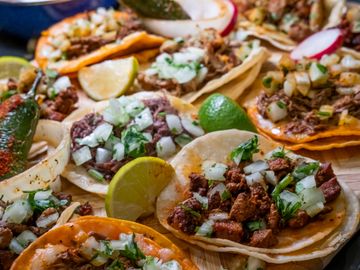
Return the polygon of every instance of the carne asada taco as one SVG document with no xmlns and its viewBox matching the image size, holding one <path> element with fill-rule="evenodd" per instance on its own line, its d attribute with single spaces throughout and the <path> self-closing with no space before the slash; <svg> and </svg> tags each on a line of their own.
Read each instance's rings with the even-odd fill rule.
<svg viewBox="0 0 360 270">
<path fill-rule="evenodd" d="M 130 96 L 125 96 L 105 102 L 100 102 L 91 107 L 80 109 L 71 114 L 65 121 L 71 128 L 71 162 L 67 166 L 62 174 L 67 179 L 84 190 L 102 195 L 107 193 L 108 184 L 117 171 L 130 160 L 143 156 L 157 156 L 164 159 L 169 159 L 183 146 L 195 138 L 203 135 L 204 132 L 197 122 L 197 112 L 194 106 L 167 94 L 159 92 L 140 92 Z"/>
<path fill-rule="evenodd" d="M 290 51 L 300 42 L 312 34 L 322 29 L 337 26 L 341 20 L 345 4 L 345 0 L 303 0 L 299 1 L 289 0 L 263 0 L 259 1 L 249 0 L 238 0 L 236 1 L 243 16 L 239 21 L 238 28 L 241 31 L 245 31 L 251 36 L 267 41 L 279 49 Z"/>
<path fill-rule="evenodd" d="M 81 206 L 79 202 L 73 203 L 71 195 L 60 193 L 55 193 L 50 189 L 45 190 L 24 191 L 23 195 L 19 198 L 11 202 L 7 202 L 1 199 L 0 200 L 0 269 L 5 270 L 9 270 L 13 262 L 24 250 L 29 244 L 48 231 L 52 228 L 66 223 L 75 214 L 84 215 L 88 215 L 92 213 L 92 208 L 90 204 L 86 203 Z"/>
<path fill-rule="evenodd" d="M 260 47 L 258 41 L 247 42 L 243 43 L 223 37 L 214 29 L 207 29 L 200 32 L 198 35 L 166 41 L 160 49 L 161 53 L 147 70 L 140 72 L 137 78 L 142 89 L 149 90 L 168 90 L 173 96 L 181 97 L 187 101 L 192 102 L 202 95 L 208 93 L 212 92 L 250 70 L 254 66 L 259 63 L 263 63 L 267 58 L 268 54 L 265 48 Z M 245 88 L 235 86 L 236 90 L 241 94 Z M 252 74 L 250 78 L 256 79 L 256 74 Z"/>
<path fill-rule="evenodd" d="M 152 49 L 160 46 L 164 40 L 163 38 L 146 33 L 143 29 L 140 22 L 136 16 L 128 12 L 121 12 L 110 9 L 99 8 L 97 10 L 79 14 L 64 20 L 54 25 L 42 33 L 42 35 L 37 44 L 35 60 L 42 69 L 50 68 L 56 70 L 61 74 L 76 72 L 82 67 L 96 63 L 108 58 L 118 57 L 148 49 Z"/>
<path fill-rule="evenodd" d="M 319 60 L 303 60 L 296 63 L 286 56 L 282 57 L 278 64 L 278 70 L 269 72 L 262 76 L 260 80 L 254 83 L 251 96 L 255 97 L 245 102 L 250 118 L 259 130 L 274 139 L 289 144 L 298 145 L 312 142 L 316 145 L 316 140 L 337 137 L 350 137 L 355 138 L 360 135 L 360 61 L 349 54 L 338 53 L 329 55 L 325 55 Z"/>
<path fill-rule="evenodd" d="M 65 224 L 50 231 L 31 244 L 14 263 L 11 270 L 20 270 L 35 269 L 40 270 L 55 269 L 55 266 L 60 269 L 67 269 L 67 265 L 71 264 L 74 269 L 129 269 L 194 270 L 198 269 L 190 260 L 186 258 L 183 252 L 164 236 L 149 227 L 129 221 L 98 217 L 82 217 L 71 223 Z"/>
<path fill-rule="evenodd" d="M 180 151 L 171 162 L 177 174 L 159 196 L 157 202 L 157 215 L 161 224 L 178 237 L 207 249 L 219 251 L 234 252 L 256 257 L 271 263 L 283 263 L 291 261 L 303 261 L 308 249 L 313 249 L 308 258 L 312 259 L 326 256 L 343 244 L 355 232 L 359 222 L 359 202 L 351 190 L 344 184 L 338 181 L 329 163 L 321 163 L 290 152 L 266 139 L 253 133 L 236 130 L 230 130 L 210 133 L 191 142 Z"/>
</svg>

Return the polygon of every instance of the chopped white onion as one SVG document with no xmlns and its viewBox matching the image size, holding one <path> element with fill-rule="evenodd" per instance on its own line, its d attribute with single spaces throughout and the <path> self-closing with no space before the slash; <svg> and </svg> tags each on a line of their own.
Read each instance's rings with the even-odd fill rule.
<svg viewBox="0 0 360 270">
<path fill-rule="evenodd" d="M 157 156 L 161 158 L 167 158 L 175 154 L 176 152 L 176 146 L 171 137 L 170 136 L 168 137 L 163 137 L 157 142 L 156 146 Z"/>
<path fill-rule="evenodd" d="M 72 85 L 70 80 L 69 77 L 65 76 L 58 78 L 53 85 L 53 87 L 55 91 L 57 94 L 61 91 L 66 89 Z"/>
<path fill-rule="evenodd" d="M 21 246 L 26 247 L 31 243 L 37 239 L 37 236 L 32 232 L 28 230 L 25 230 L 16 237 L 17 242 L 21 245 Z"/>
<path fill-rule="evenodd" d="M 280 199 L 283 201 L 285 201 L 285 205 L 290 204 L 290 205 L 294 205 L 299 202 L 300 202 L 300 197 L 296 194 L 286 190 L 285 190 L 280 193 Z"/>
<path fill-rule="evenodd" d="M 80 254 L 89 260 L 94 257 L 95 254 L 99 252 L 98 251 L 100 244 L 93 236 L 90 236 L 90 237 L 86 239 L 86 241 L 82 243 L 79 249 Z"/>
<path fill-rule="evenodd" d="M 228 213 L 224 212 L 217 212 L 213 213 L 210 213 L 209 215 L 209 219 L 212 220 L 216 221 L 219 220 L 225 220 L 229 219 L 229 217 Z"/>
<path fill-rule="evenodd" d="M 119 100 L 113 99 L 112 98 L 109 102 L 109 106 L 106 108 L 102 114 L 104 118 L 104 120 L 116 126 L 122 126 L 129 122 L 130 119 L 128 115 L 123 107 L 120 103 Z"/>
<path fill-rule="evenodd" d="M 15 239 L 17 238 L 12 238 L 12 239 L 9 245 L 9 249 L 16 254 L 20 254 L 24 249 L 24 247 L 22 247 L 20 243 Z"/>
<path fill-rule="evenodd" d="M 99 143 L 94 133 L 92 133 L 82 138 L 77 138 L 76 141 L 79 145 L 83 145 L 91 147 L 95 147 L 99 145 Z"/>
<path fill-rule="evenodd" d="M 198 236 L 210 237 L 213 231 L 214 220 L 207 220 L 201 225 L 196 233 L 197 237 Z"/>
<path fill-rule="evenodd" d="M 120 161 L 124 159 L 125 155 L 125 148 L 124 144 L 120 143 L 118 143 L 114 145 L 114 147 L 113 151 L 114 151 L 113 155 L 113 159 L 117 161 Z"/>
<path fill-rule="evenodd" d="M 99 164 L 105 163 L 110 161 L 112 158 L 112 152 L 104 148 L 100 148 L 100 147 L 96 149 L 96 163 Z"/>
<path fill-rule="evenodd" d="M 167 114 L 166 117 L 166 122 L 170 130 L 173 134 L 178 134 L 182 133 L 183 129 L 182 127 L 180 118 L 176 115 L 171 114 Z"/>
<path fill-rule="evenodd" d="M 141 134 L 147 139 L 147 141 L 151 142 L 153 139 L 152 134 L 149 132 L 145 132 Z"/>
<path fill-rule="evenodd" d="M 193 195 L 194 198 L 201 203 L 203 208 L 206 209 L 208 208 L 208 198 L 206 196 L 202 196 L 198 193 L 194 192 Z"/>
<path fill-rule="evenodd" d="M 205 134 L 204 130 L 198 125 L 200 124 L 194 124 L 194 121 L 188 118 L 184 117 L 182 117 L 181 120 L 182 125 L 186 131 L 187 131 L 192 135 L 196 137 L 199 137 Z"/>
<path fill-rule="evenodd" d="M 208 194 L 211 198 L 214 194 L 219 193 L 220 195 L 220 196 L 225 192 L 227 191 L 226 186 L 222 183 L 220 183 L 218 184 L 210 190 L 209 194 Z"/>
<path fill-rule="evenodd" d="M 34 199 L 37 200 L 45 200 L 49 198 L 52 194 L 52 190 L 50 188 L 49 190 L 41 191 L 37 191 L 34 196 Z"/>
<path fill-rule="evenodd" d="M 130 98 L 122 100 L 120 99 L 119 98 L 119 102 L 128 102 L 126 103 L 125 104 L 125 110 L 130 116 L 134 117 L 142 111 L 145 107 L 145 106 L 143 102 L 137 99 L 128 99 Z"/>
<path fill-rule="evenodd" d="M 29 203 L 27 200 L 19 199 L 21 200 L 17 200 L 12 204 L 6 207 L 2 220 L 3 221 L 7 223 L 13 223 L 20 224 L 28 220 L 33 214 L 33 212 Z"/>
<path fill-rule="evenodd" d="M 259 172 L 255 172 L 255 173 L 245 176 L 245 177 L 247 184 L 248 185 L 250 186 L 256 183 L 260 183 L 264 188 L 265 189 L 267 189 L 267 186 L 264 180 L 264 179 L 263 175 Z"/>
<path fill-rule="evenodd" d="M 245 174 L 252 174 L 258 172 L 264 171 L 268 169 L 269 167 L 268 163 L 262 160 L 258 160 L 256 161 L 245 167 L 244 167 L 243 171 L 244 169 Z"/>
<path fill-rule="evenodd" d="M 302 204 L 301 208 L 304 209 L 305 209 L 319 202 L 325 203 L 325 198 L 323 193 L 319 188 L 313 187 L 315 188 L 308 188 L 303 190 L 299 193 L 300 199 L 301 197 Z"/>
<path fill-rule="evenodd" d="M 247 270 L 255 270 L 266 269 L 266 263 L 258 258 L 249 256 L 248 258 L 247 265 Z"/>
<path fill-rule="evenodd" d="M 296 185 L 295 189 L 297 193 L 299 193 L 304 189 L 308 188 L 312 188 L 316 187 L 315 175 L 311 175 L 306 177 L 300 181 L 296 183 Z"/>
<path fill-rule="evenodd" d="M 312 205 L 305 209 L 306 213 L 311 217 L 313 217 L 320 213 L 324 208 L 324 204 L 323 202 L 319 202 L 317 203 Z"/>
<path fill-rule="evenodd" d="M 43 228 L 47 228 L 55 224 L 59 218 L 59 213 L 57 212 L 55 212 L 47 216 L 43 216 L 41 215 L 36 221 L 37 228 L 38 227 Z"/>
<path fill-rule="evenodd" d="M 225 176 L 224 175 L 228 168 L 229 167 L 225 164 L 219 163 L 212 161 L 204 161 L 202 165 L 202 169 L 206 179 L 210 180 L 223 181 L 225 180 Z"/>
<path fill-rule="evenodd" d="M 341 65 L 346 68 L 349 69 L 359 69 L 360 67 L 360 61 L 354 58 L 354 57 L 350 55 L 346 55 L 342 58 L 341 63 Z"/>
<path fill-rule="evenodd" d="M 278 184 L 278 180 L 276 176 L 274 171 L 271 171 L 269 170 L 264 172 L 265 180 L 272 185 L 275 186 Z"/>
<path fill-rule="evenodd" d="M 85 146 L 72 153 L 72 157 L 77 167 L 92 159 L 92 157 L 90 149 L 88 146 Z"/>
<path fill-rule="evenodd" d="M 147 128 L 153 124 L 153 118 L 151 112 L 149 108 L 145 108 L 142 112 L 137 115 L 134 120 L 135 124 L 138 126 L 138 130 L 141 131 Z"/>
<path fill-rule="evenodd" d="M 186 145 L 187 144 L 192 141 L 192 138 L 187 134 L 184 133 L 179 135 L 174 139 L 177 144 L 182 147 Z"/>
<path fill-rule="evenodd" d="M 112 132 L 113 128 L 114 127 L 110 124 L 108 123 L 105 123 L 101 124 L 97 127 L 96 128 L 93 132 L 94 135 L 98 142 L 106 142 L 110 136 Z"/>
<path fill-rule="evenodd" d="M 112 136 L 109 137 L 109 138 L 106 142 L 104 146 L 107 149 L 111 151 L 112 149 L 113 151 L 114 146 L 119 143 L 121 143 L 121 139 L 117 137 L 112 135 Z"/>
<path fill-rule="evenodd" d="M 349 95 L 354 94 L 354 88 L 352 87 L 337 87 L 336 90 L 340 95 Z"/>
<path fill-rule="evenodd" d="M 271 121 L 276 122 L 285 118 L 288 114 L 286 104 L 281 101 L 275 101 L 269 104 L 271 105 L 268 106 L 266 111 L 268 116 L 271 120 Z"/>
</svg>

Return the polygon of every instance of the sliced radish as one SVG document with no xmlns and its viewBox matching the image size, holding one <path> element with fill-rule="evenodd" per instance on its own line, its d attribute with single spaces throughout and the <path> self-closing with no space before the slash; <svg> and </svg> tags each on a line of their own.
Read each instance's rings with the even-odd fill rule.
<svg viewBox="0 0 360 270">
<path fill-rule="evenodd" d="M 299 44 L 291 53 L 291 58 L 295 60 L 299 60 L 304 58 L 321 59 L 322 55 L 330 54 L 336 51 L 342 44 L 343 40 L 343 36 L 341 30 L 337 28 L 333 28 L 335 29 L 330 29 L 319 32 L 312 35 Z"/>
<path fill-rule="evenodd" d="M 175 0 L 178 2 L 191 18 L 191 20 L 160 20 L 149 18 L 143 18 L 143 20 L 145 27 L 154 33 L 171 38 L 182 37 L 190 35 L 196 35 L 200 31 L 209 28 L 213 28 L 217 30 L 224 36 L 229 34 L 236 25 L 238 11 L 236 5 L 230 0 Z"/>
</svg>

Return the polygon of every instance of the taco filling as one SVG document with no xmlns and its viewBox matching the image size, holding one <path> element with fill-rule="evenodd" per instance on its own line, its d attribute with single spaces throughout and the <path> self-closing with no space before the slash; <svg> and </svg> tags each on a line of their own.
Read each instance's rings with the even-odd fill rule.
<svg viewBox="0 0 360 270">
<path fill-rule="evenodd" d="M 79 58 L 80 56 L 88 54 L 98 49 L 107 44 L 118 42 L 131 33 L 141 30 L 141 24 L 138 18 L 133 14 L 129 13 L 125 16 L 119 17 L 115 11 L 111 9 L 99 8 L 95 11 L 86 13 L 86 15 L 72 21 L 69 21 L 61 32 L 57 31 L 49 33 L 47 48 L 43 48 L 42 55 L 47 57 L 50 62 L 57 62 L 63 60 L 71 60 Z"/>
<path fill-rule="evenodd" d="M 229 153 L 229 160 L 227 164 L 206 160 L 201 165 L 201 172 L 193 172 L 189 176 L 188 198 L 177 205 L 168 216 L 167 223 L 174 228 L 186 234 L 204 237 L 225 239 L 255 247 L 264 248 L 276 246 L 278 242 L 277 235 L 286 228 L 295 229 L 300 229 L 321 218 L 333 210 L 328 204 L 336 199 L 342 191 L 330 164 L 311 161 L 280 148 L 275 149 L 266 154 L 263 159 L 253 160 L 253 154 L 259 152 L 258 145 L 258 137 L 254 136 L 240 145 Z"/>
<path fill-rule="evenodd" d="M 346 14 L 344 15 L 340 24 L 339 27 L 343 30 L 344 40 L 343 46 L 353 49 L 357 51 L 360 51 L 360 9 L 357 7 L 350 7 Z"/>
<path fill-rule="evenodd" d="M 263 90 L 257 100 L 257 111 L 262 117 L 280 125 L 284 133 L 288 135 L 297 135 L 306 136 L 343 126 L 348 126 L 351 130 L 351 126 L 357 125 L 360 118 L 360 74 L 358 73 L 360 66 L 360 61 L 349 55 L 340 56 L 339 54 L 323 55 L 320 61 L 312 60 L 303 60 L 296 64 L 286 57 L 282 58 L 279 63 L 279 71 L 269 71 L 262 79 Z"/>
<path fill-rule="evenodd" d="M 72 201 L 71 195 L 62 193 L 56 193 L 51 190 L 36 190 L 38 191 L 25 192 L 26 196 L 11 203 L 0 200 L 0 269 L 5 270 L 9 270 L 13 262 L 17 257 L 27 246 L 49 230 L 55 226 L 61 215 L 70 205 Z M 85 203 L 77 208 L 76 213 L 80 215 L 88 215 L 92 213 L 92 208 L 89 203 Z"/>
<path fill-rule="evenodd" d="M 247 43 L 242 43 L 221 37 L 215 29 L 208 29 L 200 32 L 198 36 L 190 36 L 184 39 L 180 38 L 165 42 L 160 49 L 161 53 L 156 59 L 150 68 L 138 75 L 138 80 L 143 89 L 150 90 L 156 90 L 163 89 L 168 91 L 173 95 L 178 96 L 182 96 L 190 92 L 194 92 L 199 90 L 212 80 L 216 79 L 227 73 L 235 67 L 241 65 L 255 47 L 259 47 L 259 43 L 255 42 Z"/>
<path fill-rule="evenodd" d="M 263 0 L 259 1 L 251 0 L 238 0 L 237 3 L 241 11 L 250 22 L 256 25 L 259 25 L 271 31 L 279 31 L 285 33 L 293 40 L 298 42 L 303 40 L 312 34 L 321 29 L 322 25 L 324 9 L 322 0 L 315 0 L 311 1 L 305 0 L 295 1 L 297 0 Z"/>
<path fill-rule="evenodd" d="M 135 158 L 143 156 L 157 156 L 161 158 L 168 158 L 175 154 L 179 148 L 185 145 L 196 137 L 198 137 L 204 134 L 196 119 L 189 115 L 180 115 L 178 111 L 172 106 L 168 98 L 164 95 L 149 99 L 141 99 L 134 97 L 127 97 L 123 96 L 118 99 L 111 100 L 108 107 L 101 113 L 92 113 L 88 114 L 82 119 L 74 123 L 71 129 L 72 146 L 71 147 L 72 159 L 77 166 L 83 166 L 92 177 L 101 182 L 106 181 L 110 181 L 115 173 L 126 163 Z"/>
</svg>

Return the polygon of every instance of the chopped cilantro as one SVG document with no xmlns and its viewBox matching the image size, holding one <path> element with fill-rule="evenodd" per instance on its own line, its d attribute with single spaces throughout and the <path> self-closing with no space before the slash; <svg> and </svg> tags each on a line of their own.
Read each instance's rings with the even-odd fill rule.
<svg viewBox="0 0 360 270">
<path fill-rule="evenodd" d="M 221 201 L 226 201 L 226 200 L 231 198 L 232 196 L 230 192 L 226 189 L 226 190 L 223 191 L 221 195 Z"/>
<path fill-rule="evenodd" d="M 278 102 L 276 103 L 279 108 L 281 109 L 285 109 L 286 107 L 286 105 L 282 100 L 278 100 L 280 101 L 276 101 Z"/>
<path fill-rule="evenodd" d="M 56 79 L 58 76 L 59 75 L 57 71 L 52 69 L 47 68 L 45 72 L 46 77 L 47 77 L 51 79 Z"/>
<path fill-rule="evenodd" d="M 290 201 L 284 200 L 279 196 L 278 196 L 274 198 L 276 205 L 276 206 L 280 213 L 282 217 L 282 219 L 286 221 L 287 220 L 294 216 L 294 214 L 298 211 L 302 204 L 301 201 Z"/>
<path fill-rule="evenodd" d="M 8 91 L 4 91 L 3 94 L 2 92 L 0 98 L 0 102 L 2 102 L 14 95 L 18 93 L 17 90 L 6 90 Z"/>
<path fill-rule="evenodd" d="M 158 116 L 165 117 L 166 116 L 166 112 L 160 112 L 159 111 Z"/>
<path fill-rule="evenodd" d="M 273 79 L 272 77 L 264 77 L 262 81 L 263 86 L 267 88 L 271 88 L 271 84 Z"/>
<path fill-rule="evenodd" d="M 185 210 L 185 211 L 198 218 L 202 217 L 201 216 L 201 214 L 186 206 L 182 204 L 183 205 L 180 205 L 181 208 Z"/>
<path fill-rule="evenodd" d="M 295 169 L 292 174 L 292 175 L 296 181 L 298 181 L 306 177 L 307 176 L 315 174 L 319 168 L 319 163 L 317 162 L 313 162 L 309 163 L 304 163 L 295 168 Z"/>
<path fill-rule="evenodd" d="M 123 264 L 120 260 L 114 260 L 110 265 L 106 267 L 106 270 L 125 270 L 125 268 Z"/>
<path fill-rule="evenodd" d="M 251 221 L 247 223 L 246 224 L 247 228 L 251 231 L 255 231 L 260 230 L 266 228 L 266 225 L 263 220 L 258 220 L 256 221 Z"/>
<path fill-rule="evenodd" d="M 38 189 L 40 190 L 30 191 L 23 191 L 23 192 L 28 194 L 28 195 L 27 199 L 33 211 L 37 213 L 40 213 L 49 208 L 58 208 L 59 206 L 57 199 L 56 201 L 51 195 L 48 199 L 36 200 L 35 198 L 35 194 L 40 191 L 48 191 L 48 189 Z"/>
<path fill-rule="evenodd" d="M 146 137 L 140 132 L 137 130 L 136 126 L 130 126 L 130 127 L 122 132 L 121 136 L 121 140 L 125 147 L 125 153 L 129 156 L 135 158 L 143 156 L 146 154 L 146 150 L 145 145 L 148 141 Z"/>
<path fill-rule="evenodd" d="M 237 164 L 238 164 L 243 161 L 248 161 L 252 160 L 252 158 L 253 154 L 259 152 L 258 145 L 258 138 L 259 137 L 255 136 L 254 137 L 245 142 L 241 144 L 231 152 L 230 156 L 233 161 Z"/>
<path fill-rule="evenodd" d="M 101 252 L 101 256 L 102 255 L 106 257 L 111 257 L 114 251 L 111 245 L 110 241 L 106 240 L 101 240 L 100 243 L 102 248 Z"/>
<path fill-rule="evenodd" d="M 316 63 L 317 68 L 322 72 L 320 73 L 326 74 L 327 72 L 327 67 L 319 63 Z"/>
<path fill-rule="evenodd" d="M 285 158 L 286 154 L 284 147 L 282 147 L 281 150 L 277 151 L 274 151 L 271 156 L 273 158 Z"/>
<path fill-rule="evenodd" d="M 199 123 L 198 122 L 194 120 L 193 122 L 192 120 L 192 124 L 196 126 L 199 126 Z"/>
<path fill-rule="evenodd" d="M 318 117 L 319 116 L 326 117 L 330 117 L 332 114 L 330 112 L 326 112 L 321 111 L 317 112 Z"/>
<path fill-rule="evenodd" d="M 293 183 L 294 179 L 291 175 L 292 174 L 288 174 L 278 183 L 271 194 L 274 199 L 276 199 L 284 189 L 292 183 Z"/>
<path fill-rule="evenodd" d="M 125 250 L 121 250 L 120 253 L 123 256 L 129 259 L 134 262 L 135 262 L 141 259 L 145 259 L 146 258 L 142 251 L 138 248 L 137 244 L 135 241 L 135 236 L 133 233 L 132 238 L 132 240 L 129 244 L 125 246 Z"/>
</svg>

